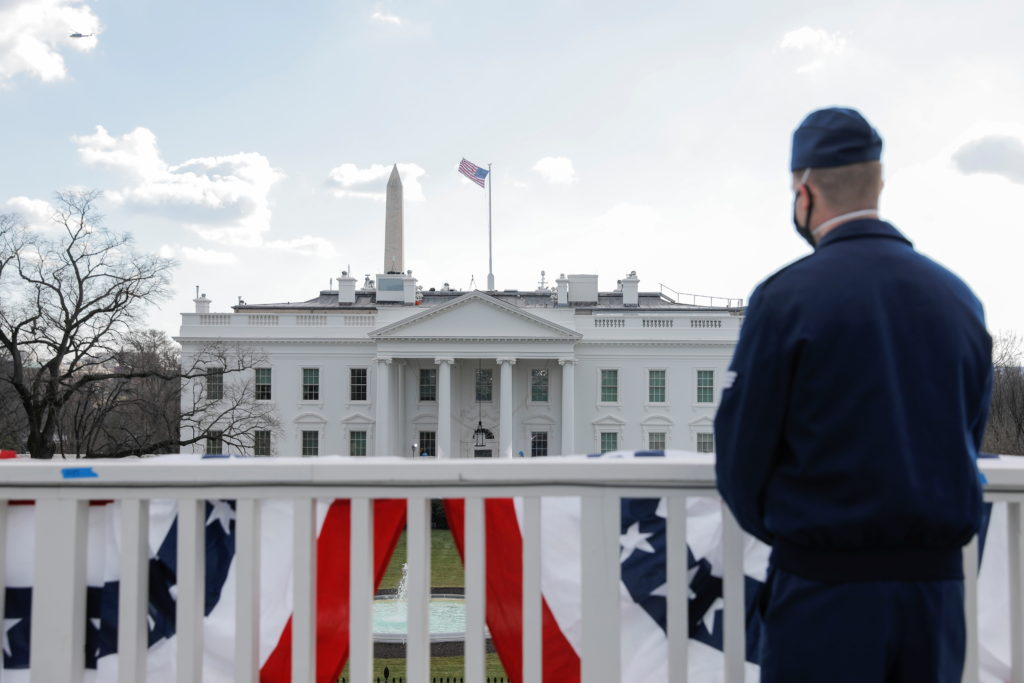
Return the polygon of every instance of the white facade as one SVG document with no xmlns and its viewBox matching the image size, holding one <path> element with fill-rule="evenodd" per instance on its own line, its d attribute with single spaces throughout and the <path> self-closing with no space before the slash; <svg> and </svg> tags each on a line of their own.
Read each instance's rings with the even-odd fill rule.
<svg viewBox="0 0 1024 683">
<path fill-rule="evenodd" d="M 641 292 L 635 271 L 619 281 L 616 291 L 600 293 L 597 275 L 560 275 L 554 289 L 471 292 L 419 290 L 411 271 L 401 272 L 402 240 L 401 182 L 394 168 L 386 195 L 386 272 L 357 290 L 355 279 L 343 271 L 336 289 L 304 302 L 234 306 L 232 313 L 212 313 L 206 295 L 196 299 L 196 313 L 184 314 L 179 340 L 186 363 L 209 342 L 247 343 L 262 350 L 267 362 L 246 379 L 258 399 L 271 401 L 281 425 L 277 433 L 260 435 L 272 455 L 416 455 L 424 452 L 443 458 L 590 453 L 614 449 L 674 448 L 711 451 L 714 414 L 743 315 L 742 301 L 724 300 L 725 306 L 703 306 L 658 292 Z M 486 432 L 480 447 L 473 436 L 479 425 Z"/>
<path fill-rule="evenodd" d="M 595 452 L 609 448 L 644 449 L 653 446 L 696 450 L 706 445 L 720 391 L 742 320 L 742 307 L 703 308 L 673 304 L 658 294 L 640 293 L 638 306 L 622 306 L 622 292 L 599 295 L 599 302 L 557 304 L 553 292 L 427 292 L 419 304 L 372 304 L 373 290 L 359 290 L 354 304 L 338 304 L 336 292 L 322 292 L 320 297 L 301 304 L 238 306 L 233 313 L 184 313 L 180 340 L 185 358 L 209 341 L 251 342 L 265 353 L 270 374 L 270 396 L 282 428 L 271 436 L 274 455 L 302 454 L 302 432 L 315 432 L 316 454 L 354 454 L 365 436 L 366 453 L 411 455 L 427 448 L 439 457 L 472 457 L 478 420 L 492 435 L 484 447 L 495 456 L 529 455 L 536 449 L 551 454 Z M 485 382 L 477 401 L 477 371 L 491 372 L 490 397 Z M 427 371 L 421 395 L 421 369 Z M 436 445 L 428 447 L 432 432 Z"/>
</svg>

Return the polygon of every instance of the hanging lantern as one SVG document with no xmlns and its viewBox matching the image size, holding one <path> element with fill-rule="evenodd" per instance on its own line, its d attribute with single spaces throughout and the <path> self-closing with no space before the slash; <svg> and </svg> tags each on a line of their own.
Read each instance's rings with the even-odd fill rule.
<svg viewBox="0 0 1024 683">
<path fill-rule="evenodd" d="M 473 434 L 475 445 L 475 447 L 484 447 L 486 438 L 489 436 L 489 432 L 482 425 L 482 421 L 478 420 L 478 425 Z"/>
</svg>

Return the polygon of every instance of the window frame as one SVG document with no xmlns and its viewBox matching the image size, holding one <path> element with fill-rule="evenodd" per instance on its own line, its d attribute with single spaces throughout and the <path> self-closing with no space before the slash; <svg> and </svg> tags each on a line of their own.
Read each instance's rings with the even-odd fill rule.
<svg viewBox="0 0 1024 683">
<path fill-rule="evenodd" d="M 646 404 L 653 406 L 664 406 L 668 405 L 667 385 L 667 378 L 668 374 L 666 368 L 647 368 L 647 391 Z M 654 383 L 654 373 L 661 373 L 661 386 L 657 387 Z M 652 392 L 660 388 L 661 394 L 661 400 L 655 400 L 652 396 Z"/>
<path fill-rule="evenodd" d="M 598 446 L 600 454 L 619 450 L 619 439 L 620 433 L 618 430 L 610 431 L 603 430 L 598 432 Z M 610 448 L 606 448 L 606 437 L 611 437 L 615 444 Z"/>
<path fill-rule="evenodd" d="M 348 443 L 349 455 L 353 457 L 365 457 L 368 455 L 369 447 L 369 434 L 367 429 L 350 429 L 348 432 Z M 362 453 L 356 453 L 356 449 L 355 447 L 357 440 L 355 435 L 362 435 Z"/>
<path fill-rule="evenodd" d="M 300 432 L 300 455 L 303 457 L 315 457 L 319 456 L 320 444 L 320 429 L 314 429 L 310 430 L 302 429 Z M 316 451 L 311 453 L 306 452 L 308 448 L 306 439 L 308 434 L 314 436 L 312 447 Z"/>
<path fill-rule="evenodd" d="M 266 457 L 272 455 L 272 438 L 270 430 L 254 430 L 253 435 L 253 456 Z M 261 436 L 265 436 L 265 444 L 260 444 Z M 265 445 L 265 449 L 260 448 Z M 264 450 L 267 452 L 258 452 Z"/>
<path fill-rule="evenodd" d="M 223 430 L 208 430 L 204 446 L 204 455 L 223 455 L 224 453 Z M 210 448 L 214 444 L 218 447 L 215 451 Z"/>
<path fill-rule="evenodd" d="M 715 403 L 715 370 L 712 368 L 696 368 L 694 375 L 695 382 L 694 405 L 699 406 L 713 406 Z M 710 373 L 710 386 L 701 386 L 701 377 L 702 373 Z M 702 390 L 710 389 L 710 400 L 702 400 Z"/>
<path fill-rule="evenodd" d="M 369 396 L 369 373 L 367 367 L 349 367 L 349 402 L 360 403 L 367 403 Z M 356 372 L 362 372 L 362 384 L 356 382 Z M 358 388 L 361 388 L 362 398 L 356 396 Z"/>
<path fill-rule="evenodd" d="M 431 456 L 436 457 L 437 453 L 437 430 L 418 430 L 418 450 L 416 454 L 418 458 L 425 450 Z M 429 448 L 424 444 L 427 442 L 431 443 Z"/>
<path fill-rule="evenodd" d="M 437 380 L 438 379 L 437 368 L 419 368 L 418 385 L 418 402 L 423 403 L 437 403 Z M 431 377 L 434 383 L 428 383 L 424 380 Z M 431 391 L 426 391 L 428 397 L 424 399 L 425 390 L 432 390 L 432 396 L 430 398 Z"/>
<path fill-rule="evenodd" d="M 217 401 L 224 399 L 224 378 L 225 368 L 221 367 L 207 367 L 205 374 L 205 381 L 206 399 Z M 210 381 L 216 378 L 216 382 Z M 216 391 L 213 389 L 216 385 Z"/>
<path fill-rule="evenodd" d="M 321 384 L 320 371 L 320 367 L 302 367 L 301 371 L 300 398 L 302 402 L 309 403 L 315 403 L 320 401 L 320 390 Z M 307 384 L 307 371 L 316 373 L 316 384 Z M 307 387 L 316 387 L 313 390 L 307 391 Z"/>
<path fill-rule="evenodd" d="M 530 435 L 530 457 L 547 457 L 550 452 L 550 434 L 548 430 L 531 430 Z M 539 453 L 538 437 L 542 437 L 542 448 L 543 452 Z"/>
<path fill-rule="evenodd" d="M 699 453 L 715 453 L 714 432 L 696 432 L 695 437 L 695 451 Z M 709 437 L 703 440 L 702 437 Z"/>
<path fill-rule="evenodd" d="M 619 405 L 621 396 L 620 368 L 600 368 L 598 371 L 598 403 L 602 405 Z M 615 398 L 611 400 L 605 400 L 605 373 L 614 373 L 615 381 L 614 387 L 615 393 Z"/>
<path fill-rule="evenodd" d="M 482 403 L 493 403 L 494 373 L 492 368 L 474 368 L 474 388 L 475 402 Z M 486 398 L 481 392 L 481 388 L 487 388 Z M 481 377 L 485 377 L 489 380 L 482 385 L 481 381 Z"/>
<path fill-rule="evenodd" d="M 271 367 L 258 367 L 254 369 L 254 400 L 259 401 L 268 401 L 272 400 L 272 377 L 273 375 Z M 266 382 L 260 382 L 260 374 L 265 371 L 267 373 Z M 261 396 L 261 390 L 265 390 L 265 396 Z"/>
<path fill-rule="evenodd" d="M 646 431 L 647 450 L 664 450 L 667 448 L 668 440 L 668 431 Z M 659 447 L 653 443 L 655 437 L 660 437 L 661 444 Z"/>
<path fill-rule="evenodd" d="M 530 380 L 528 399 L 528 404 L 541 404 L 546 405 L 550 403 L 550 380 L 551 374 L 549 368 L 530 368 Z M 543 386 L 544 399 L 539 399 L 535 397 L 535 390 Z M 536 381 L 542 375 L 544 379 L 543 384 Z"/>
</svg>

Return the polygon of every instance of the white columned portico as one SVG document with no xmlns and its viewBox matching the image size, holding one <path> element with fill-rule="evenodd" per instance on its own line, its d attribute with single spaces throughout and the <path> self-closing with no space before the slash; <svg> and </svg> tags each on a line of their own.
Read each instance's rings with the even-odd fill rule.
<svg viewBox="0 0 1024 683">
<path fill-rule="evenodd" d="M 391 435 L 393 431 L 390 418 L 393 413 L 390 392 L 391 383 L 390 368 L 393 359 L 385 357 L 377 357 L 377 373 L 375 408 L 375 455 L 394 455 Z"/>
<path fill-rule="evenodd" d="M 454 358 L 435 358 L 434 363 L 438 365 L 437 398 L 438 419 L 437 432 L 437 459 L 451 458 L 453 454 L 452 445 L 452 428 L 451 371 Z"/>
<path fill-rule="evenodd" d="M 563 359 L 558 361 L 562 368 L 561 419 L 561 455 L 569 455 L 575 453 L 574 436 L 574 374 L 575 360 L 569 359 Z"/>
<path fill-rule="evenodd" d="M 499 442 L 499 457 L 512 458 L 512 439 L 513 435 L 512 414 L 513 401 L 512 394 L 512 367 L 516 362 L 516 358 L 496 358 L 497 362 L 500 366 Z"/>
</svg>

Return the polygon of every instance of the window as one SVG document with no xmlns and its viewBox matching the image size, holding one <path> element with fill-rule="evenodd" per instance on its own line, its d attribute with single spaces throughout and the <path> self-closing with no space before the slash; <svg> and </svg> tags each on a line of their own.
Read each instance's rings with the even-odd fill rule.
<svg viewBox="0 0 1024 683">
<path fill-rule="evenodd" d="M 367 431 L 351 431 L 349 437 L 349 453 L 353 456 L 366 456 L 367 452 Z"/>
<path fill-rule="evenodd" d="M 613 403 L 618 401 L 618 370 L 601 370 L 601 377 L 600 398 L 601 402 L 609 402 Z"/>
<path fill-rule="evenodd" d="M 212 368 L 207 370 L 206 380 L 207 398 L 213 400 L 219 400 L 223 399 L 224 391 L 223 376 L 224 368 Z"/>
<path fill-rule="evenodd" d="M 367 368 L 350 368 L 350 401 L 367 401 Z"/>
<path fill-rule="evenodd" d="M 697 452 L 704 453 L 714 453 L 714 437 L 713 433 L 697 433 Z"/>
<path fill-rule="evenodd" d="M 666 370 L 649 370 L 648 395 L 648 402 L 653 403 L 664 403 L 666 400 Z"/>
<path fill-rule="evenodd" d="M 711 370 L 697 370 L 697 403 L 712 403 L 714 399 L 714 372 Z"/>
<path fill-rule="evenodd" d="M 223 446 L 222 431 L 218 430 L 210 430 L 206 439 L 206 454 L 215 455 L 223 454 Z"/>
<path fill-rule="evenodd" d="M 437 401 L 437 372 L 436 368 L 421 368 L 419 376 L 419 401 Z"/>
<path fill-rule="evenodd" d="M 272 396 L 271 382 L 272 380 L 272 372 L 271 368 L 255 368 L 255 400 L 271 400 Z"/>
<path fill-rule="evenodd" d="M 253 450 L 253 454 L 256 456 L 271 456 L 271 431 L 254 431 Z"/>
<path fill-rule="evenodd" d="M 419 431 L 419 455 L 425 454 L 432 456 L 436 456 L 436 432 L 432 431 Z"/>
<path fill-rule="evenodd" d="M 303 368 L 302 373 L 302 400 L 307 401 L 315 401 L 319 400 L 319 368 Z"/>
<path fill-rule="evenodd" d="M 536 368 L 531 370 L 531 378 L 530 382 L 531 392 L 531 402 L 549 402 L 549 396 L 548 369 Z"/>
<path fill-rule="evenodd" d="M 301 433 L 301 456 L 317 456 L 319 453 L 319 432 L 314 430 L 303 430 Z"/>
<path fill-rule="evenodd" d="M 648 435 L 648 450 L 664 450 L 666 446 L 666 432 L 650 432 Z"/>
<path fill-rule="evenodd" d="M 531 457 L 542 457 L 548 455 L 548 432 L 544 431 L 533 431 L 531 434 Z"/>
<path fill-rule="evenodd" d="M 475 393 L 477 402 L 489 402 L 493 400 L 493 371 L 490 369 L 475 369 Z"/>
<path fill-rule="evenodd" d="M 601 453 L 618 450 L 618 432 L 600 432 L 600 449 Z"/>
</svg>

